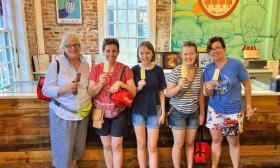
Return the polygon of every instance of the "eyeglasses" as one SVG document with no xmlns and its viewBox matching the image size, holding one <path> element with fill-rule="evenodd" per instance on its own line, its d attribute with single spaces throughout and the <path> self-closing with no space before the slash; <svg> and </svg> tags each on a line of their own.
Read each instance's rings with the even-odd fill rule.
<svg viewBox="0 0 280 168">
<path fill-rule="evenodd" d="M 80 44 L 76 44 L 70 45 L 72 44 L 68 44 L 64 46 L 68 49 L 71 49 L 72 47 L 76 48 L 80 47 Z"/>
<path fill-rule="evenodd" d="M 208 52 L 209 53 L 213 52 L 220 51 L 224 48 L 221 47 L 217 47 L 217 48 L 214 49 L 214 48 L 209 49 Z"/>
</svg>

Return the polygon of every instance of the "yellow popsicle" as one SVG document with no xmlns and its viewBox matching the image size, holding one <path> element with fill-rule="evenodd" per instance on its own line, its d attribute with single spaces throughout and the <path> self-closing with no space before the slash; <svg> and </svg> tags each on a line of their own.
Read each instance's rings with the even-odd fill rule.
<svg viewBox="0 0 280 168">
<path fill-rule="evenodd" d="M 145 70 L 142 66 L 141 69 L 141 75 L 140 73 L 141 77 L 141 80 L 145 80 L 146 79 Z"/>
<path fill-rule="evenodd" d="M 185 79 L 187 76 L 186 67 L 187 66 L 183 65 L 181 67 L 181 78 Z"/>
<path fill-rule="evenodd" d="M 108 73 L 109 71 L 109 62 L 108 61 L 104 61 L 104 66 L 103 71 L 104 73 Z"/>
<path fill-rule="evenodd" d="M 220 71 L 220 69 L 216 68 L 214 72 L 212 80 L 218 80 Z"/>
</svg>

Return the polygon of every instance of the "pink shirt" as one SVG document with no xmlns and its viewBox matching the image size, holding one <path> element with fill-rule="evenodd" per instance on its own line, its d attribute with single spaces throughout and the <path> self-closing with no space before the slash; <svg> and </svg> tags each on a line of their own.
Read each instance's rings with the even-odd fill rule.
<svg viewBox="0 0 280 168">
<path fill-rule="evenodd" d="M 108 77 L 105 82 L 102 89 L 101 90 L 98 95 L 96 95 L 93 102 L 96 108 L 102 109 L 104 112 L 104 116 L 107 118 L 112 118 L 118 115 L 125 108 L 115 106 L 113 102 L 112 102 L 110 98 L 111 94 L 109 91 L 109 89 L 116 81 L 120 80 L 121 73 L 125 65 L 121 63 L 117 62 L 116 62 L 114 66 L 114 71 L 108 74 Z M 89 80 L 95 81 L 97 84 L 99 81 L 99 77 L 103 72 L 104 63 L 101 63 L 100 64 L 94 65 L 92 68 Z M 127 80 L 129 80 L 133 78 L 133 73 L 131 69 L 127 67 L 125 70 L 122 80 L 125 84 Z"/>
</svg>

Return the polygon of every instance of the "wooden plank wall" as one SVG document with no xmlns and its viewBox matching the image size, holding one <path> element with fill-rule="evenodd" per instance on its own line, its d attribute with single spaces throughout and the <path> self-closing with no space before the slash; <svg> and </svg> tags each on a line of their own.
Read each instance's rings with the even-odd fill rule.
<svg viewBox="0 0 280 168">
<path fill-rule="evenodd" d="M 49 129 L 48 106 L 47 102 L 35 99 L 0 99 L 0 167 L 16 167 L 17 163 L 22 163 L 20 167 L 50 167 L 50 152 Z M 280 97 L 274 96 L 261 96 L 257 97 L 253 97 L 252 106 L 258 108 L 255 117 L 249 121 L 245 121 L 244 129 L 245 133 L 240 136 L 242 148 L 242 156 L 241 161 L 243 166 L 248 167 L 276 167 L 280 165 L 280 153 L 279 149 L 280 141 Z M 82 163 L 82 167 L 89 167 L 93 164 L 97 165 L 104 166 L 103 156 L 99 154 L 102 152 L 100 140 L 94 133 L 93 129 L 89 127 L 87 142 L 87 151 Z M 159 144 L 159 152 L 161 167 L 171 167 L 171 150 L 173 139 L 170 129 L 164 126 L 160 131 Z M 125 167 L 130 167 L 137 166 L 136 151 L 136 142 L 132 127 L 130 125 L 130 131 L 128 136 L 124 139 L 125 155 Z M 229 159 L 227 146 L 225 141 L 225 151 L 223 152 L 222 161 L 223 166 L 227 166 L 232 167 Z M 211 140 L 208 132 L 206 129 L 206 139 Z"/>
</svg>

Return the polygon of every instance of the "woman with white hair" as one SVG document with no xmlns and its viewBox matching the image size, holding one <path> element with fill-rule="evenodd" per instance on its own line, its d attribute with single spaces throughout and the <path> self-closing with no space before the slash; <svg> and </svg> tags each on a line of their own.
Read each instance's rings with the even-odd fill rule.
<svg viewBox="0 0 280 168">
<path fill-rule="evenodd" d="M 52 155 L 52 163 L 55 168 L 77 168 L 77 160 L 81 159 L 84 153 L 88 125 L 89 113 L 92 105 L 90 96 L 87 93 L 89 70 L 89 66 L 85 59 L 82 56 L 80 52 L 81 48 L 80 42 L 77 36 L 71 32 L 64 33 L 61 43 L 61 49 L 63 53 L 57 61 L 52 61 L 46 74 L 45 82 L 43 88 L 43 94 L 52 98 L 52 100 L 49 104 L 51 149 Z"/>
</svg>

